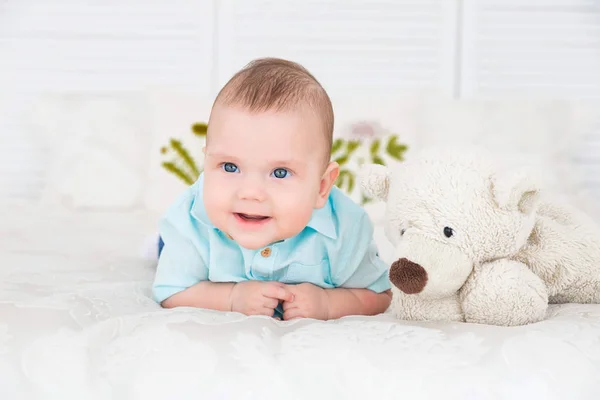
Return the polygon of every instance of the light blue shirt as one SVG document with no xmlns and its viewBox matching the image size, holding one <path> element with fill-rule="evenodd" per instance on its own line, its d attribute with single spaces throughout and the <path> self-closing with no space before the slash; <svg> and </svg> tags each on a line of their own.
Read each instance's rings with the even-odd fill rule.
<svg viewBox="0 0 600 400">
<path fill-rule="evenodd" d="M 185 191 L 167 211 L 160 224 L 160 232 L 164 245 L 158 264 L 153 287 L 153 298 L 159 303 L 171 296 L 201 281 L 224 282 L 238 282 L 248 280 L 273 280 L 289 284 L 308 282 L 324 288 L 367 288 L 379 293 L 389 289 L 388 266 L 380 259 L 373 237 L 373 226 L 366 211 L 334 186 L 325 206 L 314 211 L 307 227 L 294 237 L 268 245 L 261 249 L 251 250 L 243 248 L 212 224 L 207 216 L 203 201 L 203 174 L 199 179 Z"/>
</svg>

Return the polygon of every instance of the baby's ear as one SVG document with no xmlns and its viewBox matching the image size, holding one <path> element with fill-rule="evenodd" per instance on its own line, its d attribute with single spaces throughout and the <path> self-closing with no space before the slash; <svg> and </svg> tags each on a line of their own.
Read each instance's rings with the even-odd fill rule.
<svg viewBox="0 0 600 400">
<path fill-rule="evenodd" d="M 503 171 L 495 174 L 491 176 L 492 191 L 495 201 L 499 207 L 506 210 L 515 211 L 517 210 L 525 214 L 529 214 L 536 209 L 539 201 L 540 193 L 540 181 L 534 172 L 527 169 L 523 168 Z"/>
<path fill-rule="evenodd" d="M 389 187 L 390 171 L 388 167 L 378 164 L 367 164 L 361 168 L 360 174 L 360 182 L 363 193 L 368 197 L 380 200 L 387 201 Z"/>
</svg>

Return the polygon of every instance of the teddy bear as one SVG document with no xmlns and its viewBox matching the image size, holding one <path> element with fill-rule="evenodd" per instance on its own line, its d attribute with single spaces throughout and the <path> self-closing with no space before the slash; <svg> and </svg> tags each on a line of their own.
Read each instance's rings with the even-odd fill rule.
<svg viewBox="0 0 600 400">
<path fill-rule="evenodd" d="M 535 323 L 546 318 L 549 303 L 600 303 L 600 227 L 578 209 L 543 190 L 539 177 L 529 168 L 503 163 L 500 158 L 483 147 L 428 148 L 411 159 L 391 167 L 376 164 L 364 166 L 360 179 L 363 192 L 370 197 L 385 202 L 384 232 L 394 249 L 389 275 L 393 297 L 390 310 L 397 318 L 405 320 L 459 321 L 500 326 L 514 326 Z"/>
</svg>

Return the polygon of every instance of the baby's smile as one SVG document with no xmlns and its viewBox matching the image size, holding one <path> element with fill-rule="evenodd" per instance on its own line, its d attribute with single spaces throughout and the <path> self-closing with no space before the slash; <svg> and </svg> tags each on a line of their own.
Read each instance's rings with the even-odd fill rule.
<svg viewBox="0 0 600 400">
<path fill-rule="evenodd" d="M 234 215 L 236 219 L 240 224 L 244 228 L 258 228 L 262 226 L 272 219 L 272 217 L 263 215 L 249 214 L 243 213 L 239 213 L 235 212 Z"/>
</svg>

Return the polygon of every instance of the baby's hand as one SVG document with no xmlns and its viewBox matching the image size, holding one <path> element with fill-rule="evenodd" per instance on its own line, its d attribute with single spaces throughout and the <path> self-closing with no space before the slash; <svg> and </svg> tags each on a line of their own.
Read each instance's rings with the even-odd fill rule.
<svg viewBox="0 0 600 400">
<path fill-rule="evenodd" d="M 244 281 L 234 285 L 230 296 L 231 306 L 231 310 L 235 312 L 240 312 L 247 315 L 260 315 L 273 316 L 274 310 L 281 301 L 293 301 L 294 297 L 291 291 L 284 284 L 273 281 Z"/>
<path fill-rule="evenodd" d="M 284 312 L 283 316 L 284 320 L 289 320 L 299 318 L 311 318 L 323 320 L 327 320 L 329 315 L 329 297 L 326 291 L 319 287 L 309 283 L 304 283 L 296 285 L 288 285 L 287 287 L 294 296 L 294 301 L 284 301 L 283 306 Z"/>
</svg>

